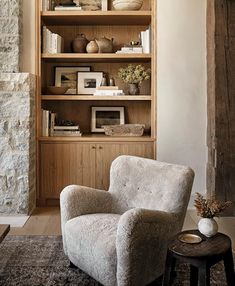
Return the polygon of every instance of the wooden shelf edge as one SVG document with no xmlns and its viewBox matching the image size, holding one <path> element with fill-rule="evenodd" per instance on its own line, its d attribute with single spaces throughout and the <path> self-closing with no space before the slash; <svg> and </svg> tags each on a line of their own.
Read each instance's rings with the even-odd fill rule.
<svg viewBox="0 0 235 286">
<path fill-rule="evenodd" d="M 152 15 L 152 11 L 151 10 L 147 10 L 129 11 L 120 11 L 110 10 L 108 11 L 45 11 L 41 12 L 41 16 L 46 17 L 69 16 L 85 16 L 83 17 L 92 16 L 101 16 L 99 17 L 106 16 L 150 16 Z"/>
<path fill-rule="evenodd" d="M 85 136 L 77 137 L 39 137 L 38 140 L 40 142 L 54 143 L 57 142 L 113 142 L 155 142 L 156 140 L 157 139 L 149 136 L 133 137 L 121 137 L 109 136 L 101 135 L 103 136 L 93 135 L 83 135 Z"/>
<path fill-rule="evenodd" d="M 67 101 L 65 100 L 72 101 L 82 100 L 87 101 L 100 101 L 104 100 L 119 101 L 126 101 L 124 100 L 131 101 L 151 101 L 152 99 L 153 98 L 149 95 L 129 96 L 128 95 L 124 96 L 105 96 L 81 95 L 42 95 L 40 100 L 53 101 L 53 100 L 58 101 L 60 100 Z"/>
<path fill-rule="evenodd" d="M 131 59 L 135 58 L 140 59 L 151 59 L 151 54 L 138 53 L 132 54 L 126 54 L 106 53 L 100 53 L 90 54 L 86 53 L 82 54 L 76 53 L 60 53 L 56 54 L 42 53 L 42 56 L 40 56 L 44 59 L 54 59 L 52 58 L 61 59 L 107 59 Z"/>
</svg>

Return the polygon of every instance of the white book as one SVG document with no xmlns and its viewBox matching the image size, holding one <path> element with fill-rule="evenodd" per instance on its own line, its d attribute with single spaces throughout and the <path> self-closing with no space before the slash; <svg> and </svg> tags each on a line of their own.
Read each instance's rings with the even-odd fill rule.
<svg viewBox="0 0 235 286">
<path fill-rule="evenodd" d="M 51 113 L 47 110 L 42 110 L 42 136 L 49 136 L 49 113 Z"/>
<path fill-rule="evenodd" d="M 51 34 L 52 34 L 50 30 L 48 28 L 46 31 L 46 51 L 47 53 L 51 53 Z"/>
<path fill-rule="evenodd" d="M 56 113 L 51 113 L 50 122 L 50 136 L 53 136 L 55 123 L 56 117 Z"/>
<path fill-rule="evenodd" d="M 123 90 L 96 90 L 94 94 L 96 96 L 111 96 L 126 95 L 123 92 Z"/>
<path fill-rule="evenodd" d="M 151 49 L 150 48 L 150 37 L 151 39 L 150 34 L 150 28 L 149 28 L 144 32 L 146 33 L 145 37 L 146 43 L 146 53 L 150 53 Z"/>
<path fill-rule="evenodd" d="M 53 136 L 82 136 L 82 133 L 79 131 L 54 131 Z"/>
<path fill-rule="evenodd" d="M 54 130 L 79 130 L 79 126 L 54 126 Z"/>
<path fill-rule="evenodd" d="M 101 0 L 102 2 L 102 11 L 108 11 L 108 1 L 106 0 Z"/>
<path fill-rule="evenodd" d="M 57 6 L 53 9 L 56 11 L 79 11 L 83 9 L 79 6 Z"/>
<path fill-rule="evenodd" d="M 123 47 L 122 46 L 121 51 L 126 52 L 137 52 L 135 53 L 139 52 L 143 52 L 143 48 L 141 47 Z"/>
</svg>

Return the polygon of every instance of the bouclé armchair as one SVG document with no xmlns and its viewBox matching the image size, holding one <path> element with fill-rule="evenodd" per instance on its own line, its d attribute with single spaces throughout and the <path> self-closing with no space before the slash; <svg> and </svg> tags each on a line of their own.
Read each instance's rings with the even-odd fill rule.
<svg viewBox="0 0 235 286">
<path fill-rule="evenodd" d="M 66 187 L 62 192 L 60 197 L 63 241 L 64 251 L 72 263 L 106 286 L 131 286 L 146 285 L 163 274 L 168 240 L 172 236 L 181 230 L 185 215 L 191 191 L 194 175 L 193 171 L 188 167 L 164 163 L 153 160 L 129 156 L 121 156 L 112 162 L 110 174 L 110 186 L 108 192 L 81 186 L 73 185 Z"/>
</svg>

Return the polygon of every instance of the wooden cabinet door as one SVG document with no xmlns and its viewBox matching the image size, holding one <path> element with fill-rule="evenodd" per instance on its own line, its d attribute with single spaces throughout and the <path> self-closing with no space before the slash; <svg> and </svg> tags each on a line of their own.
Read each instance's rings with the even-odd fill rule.
<svg viewBox="0 0 235 286">
<path fill-rule="evenodd" d="M 130 155 L 148 158 L 153 159 L 154 157 L 154 148 L 155 144 L 152 142 L 147 142 L 135 143 L 132 142 L 128 143 L 102 143 L 96 145 L 96 188 L 108 190 L 109 186 L 110 168 L 112 161 L 121 155 Z"/>
<path fill-rule="evenodd" d="M 42 143 L 40 149 L 40 154 L 41 158 L 40 163 L 41 174 L 40 185 L 40 196 L 42 200 L 51 199 L 58 199 L 62 189 L 68 185 L 75 184 L 83 185 L 93 187 L 95 187 L 95 145 L 88 143 L 55 143 L 51 144 L 47 143 Z"/>
</svg>

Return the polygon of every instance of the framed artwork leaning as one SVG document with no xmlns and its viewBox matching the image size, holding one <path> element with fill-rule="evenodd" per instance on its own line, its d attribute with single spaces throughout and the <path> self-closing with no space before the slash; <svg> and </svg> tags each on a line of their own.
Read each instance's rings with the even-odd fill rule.
<svg viewBox="0 0 235 286">
<path fill-rule="evenodd" d="M 75 67 L 77 66 L 71 67 L 65 67 L 59 66 L 61 67 L 55 67 L 55 86 L 69 87 L 66 93 L 64 94 L 77 94 L 77 73 L 80 72 L 89 72 L 91 69 L 91 67 L 87 66 Z"/>
<path fill-rule="evenodd" d="M 95 107 L 91 107 L 91 132 L 100 132 L 100 133 L 104 132 L 104 128 L 102 127 L 105 125 L 116 125 L 125 124 L 125 120 L 124 107 L 117 107 L 113 106 L 105 107 L 96 106 L 98 107 L 93 106 Z"/>
<path fill-rule="evenodd" d="M 100 86 L 103 78 L 103 72 L 78 72 L 77 75 L 77 93 L 81 95 L 92 95 L 95 93 L 96 89 L 96 88 Z"/>
</svg>

